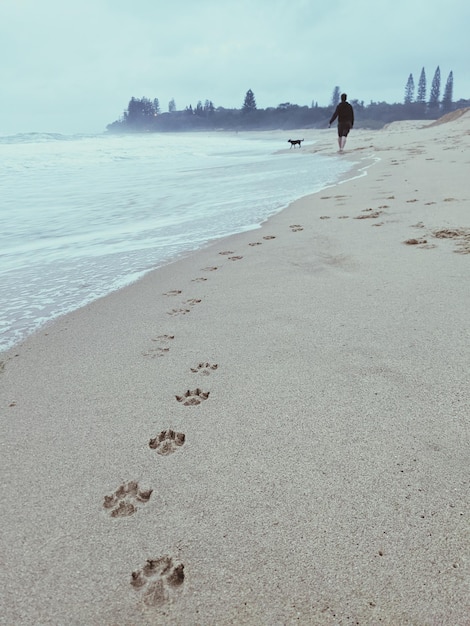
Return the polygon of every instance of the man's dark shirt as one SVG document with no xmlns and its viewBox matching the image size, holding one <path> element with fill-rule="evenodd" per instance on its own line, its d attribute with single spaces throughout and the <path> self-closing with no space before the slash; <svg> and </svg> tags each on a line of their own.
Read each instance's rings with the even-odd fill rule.
<svg viewBox="0 0 470 626">
<path fill-rule="evenodd" d="M 354 114 L 352 106 L 347 102 L 340 102 L 337 107 L 333 115 L 330 120 L 329 124 L 333 123 L 333 122 L 338 116 L 338 122 L 341 124 L 346 123 L 350 123 L 352 128 L 354 124 Z"/>
</svg>

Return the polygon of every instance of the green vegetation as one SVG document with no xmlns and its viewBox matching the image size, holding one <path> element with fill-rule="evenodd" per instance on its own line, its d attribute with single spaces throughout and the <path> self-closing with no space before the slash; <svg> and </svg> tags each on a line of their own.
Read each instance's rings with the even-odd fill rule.
<svg viewBox="0 0 470 626">
<path fill-rule="evenodd" d="M 108 132 L 167 132 L 201 130 L 257 130 L 311 128 L 325 128 L 339 99 L 341 92 L 339 86 L 335 86 L 329 107 L 319 107 L 315 101 L 311 106 L 301 106 L 287 102 L 264 109 L 257 109 L 255 96 L 251 88 L 247 91 L 241 109 L 230 109 L 215 106 L 211 100 L 198 101 L 196 106 L 189 105 L 183 110 L 178 110 L 174 98 L 169 101 L 168 112 L 161 113 L 158 97 L 151 100 L 145 97 L 140 99 L 132 97 L 121 118 L 107 126 Z M 436 119 L 441 115 L 456 109 L 470 106 L 470 100 L 452 101 L 453 87 L 453 72 L 449 73 L 442 101 L 439 100 L 440 92 L 440 68 L 436 68 L 428 101 L 426 101 L 426 75 L 423 67 L 421 72 L 416 100 L 413 74 L 409 75 L 405 88 L 404 102 L 392 104 L 384 102 L 371 102 L 366 106 L 363 101 L 350 100 L 355 112 L 355 127 L 360 128 L 379 128 L 390 122 L 408 119 Z"/>
</svg>

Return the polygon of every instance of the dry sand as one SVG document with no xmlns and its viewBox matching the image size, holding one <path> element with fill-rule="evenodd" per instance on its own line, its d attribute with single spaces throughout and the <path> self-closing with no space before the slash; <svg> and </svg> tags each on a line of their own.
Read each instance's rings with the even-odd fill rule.
<svg viewBox="0 0 470 626">
<path fill-rule="evenodd" d="M 3 356 L 0 377 L 2 501 L 0 557 L 1 625 L 251 624 L 256 625 L 470 625 L 469 584 L 469 439 L 470 111 L 439 124 L 396 123 L 381 131 L 352 131 L 342 158 L 360 159 L 368 174 L 298 201 L 257 230 L 232 237 L 148 275 L 142 281 L 57 321 Z M 334 154 L 337 135 L 332 131 L 308 131 L 302 149 Z"/>
</svg>

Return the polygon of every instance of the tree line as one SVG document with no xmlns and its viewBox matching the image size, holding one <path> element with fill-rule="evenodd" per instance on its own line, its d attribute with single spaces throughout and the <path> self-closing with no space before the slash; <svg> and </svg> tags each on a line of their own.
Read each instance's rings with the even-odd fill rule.
<svg viewBox="0 0 470 626">
<path fill-rule="evenodd" d="M 153 132 L 203 130 L 257 130 L 311 128 L 325 127 L 334 109 L 340 100 L 341 91 L 339 86 L 334 86 L 330 103 L 327 107 L 321 107 L 313 100 L 310 106 L 302 106 L 286 102 L 264 109 L 258 109 L 254 92 L 250 89 L 246 92 L 242 106 L 238 109 L 216 107 L 211 100 L 198 101 L 194 108 L 191 104 L 179 111 L 173 98 L 168 102 L 168 112 L 162 112 L 159 99 L 139 98 L 132 97 L 120 118 L 107 126 L 108 132 Z M 402 103 L 371 102 L 367 105 L 357 99 L 350 101 L 355 111 L 356 127 L 379 128 L 390 122 L 408 119 L 435 119 L 441 115 L 462 107 L 470 106 L 470 100 L 461 100 L 453 103 L 453 75 L 452 70 L 447 79 L 442 99 L 440 98 L 441 86 L 440 66 L 435 71 L 428 98 L 426 74 L 423 66 L 419 79 L 416 94 L 413 74 L 409 75 L 405 88 L 404 99 Z"/>
</svg>

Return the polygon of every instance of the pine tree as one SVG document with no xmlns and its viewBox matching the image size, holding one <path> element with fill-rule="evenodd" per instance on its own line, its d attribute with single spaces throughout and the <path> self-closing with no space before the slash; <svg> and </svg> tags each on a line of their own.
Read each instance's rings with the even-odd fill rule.
<svg viewBox="0 0 470 626">
<path fill-rule="evenodd" d="M 155 110 L 154 105 L 148 98 L 144 97 L 140 99 L 132 97 L 128 105 L 127 111 L 124 112 L 124 120 L 128 125 L 136 127 L 147 127 L 152 122 L 155 115 Z"/>
<path fill-rule="evenodd" d="M 416 100 L 418 103 L 425 104 L 426 100 L 426 76 L 424 66 L 421 71 L 420 77 L 418 85 L 417 95 L 417 99 Z"/>
<path fill-rule="evenodd" d="M 336 108 L 336 107 L 340 101 L 340 88 L 339 86 L 335 86 L 332 94 L 331 105 L 332 107 Z"/>
<path fill-rule="evenodd" d="M 255 98 L 253 91 L 250 88 L 246 93 L 242 110 L 245 113 L 254 111 L 257 108 Z"/>
<path fill-rule="evenodd" d="M 406 85 L 405 90 L 404 104 L 409 104 L 413 102 L 414 100 L 414 96 L 415 88 L 413 76 L 414 75 L 410 74 Z"/>
<path fill-rule="evenodd" d="M 453 73 L 451 70 L 447 79 L 444 93 L 442 101 L 442 109 L 444 113 L 446 113 L 452 110 L 453 90 Z"/>
<path fill-rule="evenodd" d="M 204 112 L 207 114 L 212 114 L 215 110 L 215 108 L 213 102 L 207 99 L 206 98 L 204 105 Z"/>
<path fill-rule="evenodd" d="M 155 114 L 160 114 L 160 107 L 159 100 L 158 98 L 154 98 L 153 104 L 154 106 Z"/>
<path fill-rule="evenodd" d="M 440 73 L 440 69 L 438 65 L 435 72 L 431 86 L 429 101 L 429 110 L 435 110 L 439 108 L 440 88 L 441 80 Z"/>
<path fill-rule="evenodd" d="M 172 98 L 169 102 L 168 106 L 168 110 L 170 113 L 176 111 L 176 104 L 174 98 Z"/>
</svg>

